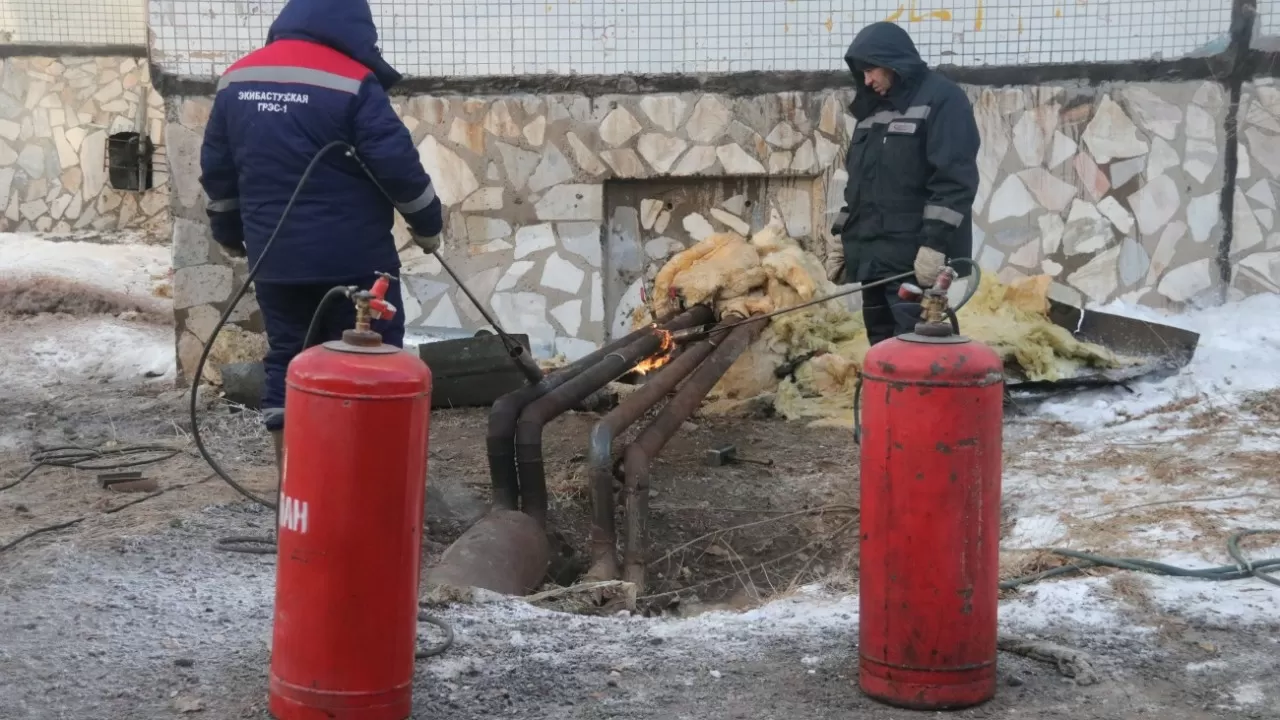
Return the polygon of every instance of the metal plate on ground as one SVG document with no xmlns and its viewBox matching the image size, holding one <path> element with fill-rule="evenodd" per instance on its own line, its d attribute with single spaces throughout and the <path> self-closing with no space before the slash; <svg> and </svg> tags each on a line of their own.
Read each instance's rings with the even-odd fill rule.
<svg viewBox="0 0 1280 720">
<path fill-rule="evenodd" d="M 1050 320 L 1068 330 L 1078 340 L 1099 345 L 1119 354 L 1143 360 L 1140 365 L 1113 369 L 1084 368 L 1075 376 L 1054 381 L 1030 381 L 1011 372 L 1005 384 L 1011 393 L 1019 397 L 1042 398 L 1070 391 L 1111 386 L 1122 386 L 1141 378 L 1152 379 L 1173 374 L 1190 362 L 1198 345 L 1199 333 L 1163 324 L 1094 310 L 1084 310 L 1050 299 Z"/>
<path fill-rule="evenodd" d="M 490 333 L 471 337 L 447 339 L 421 344 L 418 349 L 420 357 L 431 370 L 433 379 L 432 408 L 469 407 L 488 407 L 501 396 L 524 386 L 527 382 L 499 336 Z M 530 352 L 529 335 L 517 334 L 509 336 Z"/>
</svg>

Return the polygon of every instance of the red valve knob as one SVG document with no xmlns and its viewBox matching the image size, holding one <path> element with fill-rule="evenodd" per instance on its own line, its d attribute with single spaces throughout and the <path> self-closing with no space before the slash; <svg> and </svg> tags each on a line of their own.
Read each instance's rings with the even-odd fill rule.
<svg viewBox="0 0 1280 720">
<path fill-rule="evenodd" d="M 923 291 L 916 285 L 908 283 L 903 283 L 899 288 L 897 293 L 900 299 L 907 302 L 919 302 L 923 295 Z"/>
</svg>

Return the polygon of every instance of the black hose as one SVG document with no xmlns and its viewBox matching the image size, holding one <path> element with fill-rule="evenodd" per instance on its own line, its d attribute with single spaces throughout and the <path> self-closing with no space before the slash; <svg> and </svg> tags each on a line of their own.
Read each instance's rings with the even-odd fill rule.
<svg viewBox="0 0 1280 720">
<path fill-rule="evenodd" d="M 16 479 L 0 487 L 0 491 L 8 490 L 22 483 L 43 467 L 59 467 L 91 471 L 113 470 L 154 464 L 176 456 L 183 451 L 164 445 L 136 445 L 105 449 L 94 449 L 75 446 L 57 446 L 34 451 L 30 456 L 31 466 Z"/>
<path fill-rule="evenodd" d="M 205 344 L 195 370 L 190 397 L 189 416 L 193 438 L 201 456 L 221 479 L 245 497 L 260 505 L 275 510 L 279 505 L 257 496 L 236 482 L 209 453 L 199 433 L 198 412 L 198 395 L 204 368 L 216 337 L 225 325 L 231 313 L 248 290 L 310 176 L 323 157 L 335 148 L 344 148 L 393 205 L 395 201 L 379 183 L 371 171 L 358 157 L 353 146 L 343 141 L 333 141 L 321 148 L 308 164 L 287 203 L 272 233 L 264 245 L 258 259 L 216 323 Z M 226 551 L 249 554 L 276 554 L 275 538 L 231 537 L 217 539 L 216 548 Z M 346 287 L 335 287 L 330 289 L 322 299 L 310 323 L 304 345 L 309 348 L 315 343 L 327 304 L 339 294 L 348 294 Z M 444 629 L 448 638 L 442 645 L 416 655 L 419 659 L 441 654 L 453 644 L 453 630 L 447 623 L 422 611 L 418 618 Z M 506 343 L 513 358 L 520 364 L 517 351 L 511 349 L 512 340 L 475 299 L 437 253 L 437 258 L 463 289 Z"/>
<path fill-rule="evenodd" d="M 212 349 L 214 340 L 225 325 L 229 317 L 254 280 L 302 190 L 320 161 L 330 151 L 337 148 L 347 148 L 348 152 L 354 154 L 354 148 L 344 141 L 334 141 L 324 146 L 309 162 L 282 213 L 272 233 L 264 245 L 258 259 L 218 320 L 204 345 L 193 375 L 189 409 L 189 418 L 194 441 L 201 456 L 220 478 L 242 495 L 252 501 L 267 508 L 276 509 L 277 503 L 259 497 L 234 480 L 210 454 L 200 434 L 198 418 L 198 400 L 204 368 Z M 317 323 L 313 316 L 312 326 Z"/>
<path fill-rule="evenodd" d="M 978 290 L 982 279 L 982 271 L 979 265 L 971 259 L 967 258 L 955 258 L 950 261 L 952 264 L 957 262 L 969 265 L 972 275 L 966 288 L 966 292 L 961 301 L 950 311 L 957 313 L 971 300 Z M 956 333 L 960 334 L 957 328 Z"/>
<path fill-rule="evenodd" d="M 854 440 L 856 445 L 861 445 L 860 401 L 863 387 L 863 376 L 859 370 L 856 382 L 853 405 L 854 421 Z"/>
<path fill-rule="evenodd" d="M 350 296 L 350 288 L 342 286 L 335 286 L 326 292 L 317 307 L 310 322 L 303 344 L 303 351 L 312 347 L 318 342 L 326 311 L 329 305 L 334 299 L 340 296 L 345 298 Z"/>
<path fill-rule="evenodd" d="M 1280 585 L 1280 580 L 1266 572 L 1280 570 L 1280 558 L 1251 561 L 1245 557 L 1239 545 L 1241 539 L 1251 536 L 1271 534 L 1280 535 L 1280 530 L 1244 530 L 1233 535 L 1227 540 L 1228 551 L 1237 564 L 1202 568 L 1185 568 L 1143 559 L 1117 558 L 1073 550 L 1057 548 L 1047 549 L 1048 553 L 1076 561 L 1076 563 L 1001 582 L 999 586 L 1001 590 L 1008 590 L 1053 577 L 1078 573 L 1097 567 L 1108 567 L 1164 576 L 1193 578 L 1214 581 L 1238 580 L 1253 577 L 1275 585 Z"/>
<path fill-rule="evenodd" d="M 435 626 L 444 632 L 446 638 L 436 646 L 415 652 L 415 659 L 425 659 L 441 655 L 453 645 L 455 638 L 454 630 L 449 623 L 420 609 L 418 620 Z"/>
</svg>

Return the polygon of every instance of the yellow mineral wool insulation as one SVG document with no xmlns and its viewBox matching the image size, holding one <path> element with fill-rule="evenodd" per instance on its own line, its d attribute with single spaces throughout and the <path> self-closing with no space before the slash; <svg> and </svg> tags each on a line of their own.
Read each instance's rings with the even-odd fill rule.
<svg viewBox="0 0 1280 720">
<path fill-rule="evenodd" d="M 857 374 L 869 349 L 861 313 L 851 312 L 838 300 L 776 317 L 713 389 L 704 413 L 740 407 L 740 401 L 773 393 L 775 411 L 788 419 L 813 421 L 825 425 L 850 426 Z M 656 275 L 652 297 L 658 315 L 700 303 L 712 304 L 718 316 L 763 314 L 837 292 L 837 287 L 826 278 L 821 262 L 786 235 L 785 227 L 776 213 L 769 224 L 748 240 L 733 232 L 714 234 L 672 258 Z M 963 334 L 992 347 L 1008 365 L 1015 365 L 1031 380 L 1055 380 L 1071 377 L 1082 367 L 1114 368 L 1132 363 L 1099 346 L 1079 341 L 1048 319 L 1047 291 L 1052 280 L 1046 276 L 1031 278 L 1006 286 L 986 272 L 975 296 L 959 314 Z M 774 371 L 809 352 L 815 355 L 797 366 L 790 377 L 779 380 Z M 653 321 L 647 309 L 636 313 L 634 327 Z"/>
<path fill-rule="evenodd" d="M 1012 362 L 1032 381 L 1055 381 L 1073 377 L 1083 368 L 1117 368 L 1137 364 L 1139 360 L 1121 357 L 1099 345 L 1079 341 L 1067 330 L 1048 320 L 1049 305 L 1047 294 L 1052 279 L 1047 276 L 1031 277 L 1005 287 L 987 272 L 974 298 L 958 313 L 962 333 L 994 349 L 1008 365 Z"/>
</svg>

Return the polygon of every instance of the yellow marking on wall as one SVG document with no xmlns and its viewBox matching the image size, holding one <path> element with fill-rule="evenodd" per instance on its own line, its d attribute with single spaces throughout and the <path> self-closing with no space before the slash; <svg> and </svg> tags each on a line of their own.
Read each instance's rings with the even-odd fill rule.
<svg viewBox="0 0 1280 720">
<path fill-rule="evenodd" d="M 1061 8 L 1056 8 L 1055 11 L 1055 18 L 1062 18 L 1063 16 L 1063 12 Z"/>
<path fill-rule="evenodd" d="M 1022 34 L 1024 30 L 1023 16 L 1019 15 L 1018 22 L 1018 28 L 1017 30 L 1018 34 Z"/>
<path fill-rule="evenodd" d="M 896 22 L 905 12 L 906 8 L 900 4 L 896 11 L 885 18 L 885 21 L 890 22 Z"/>
<path fill-rule="evenodd" d="M 830 32 L 834 31 L 833 30 L 834 24 L 834 20 L 832 16 L 829 16 L 823 24 L 826 29 Z"/>
<path fill-rule="evenodd" d="M 980 31 L 983 29 L 984 13 L 984 5 L 982 0 L 978 0 L 974 28 L 975 31 Z"/>
</svg>

